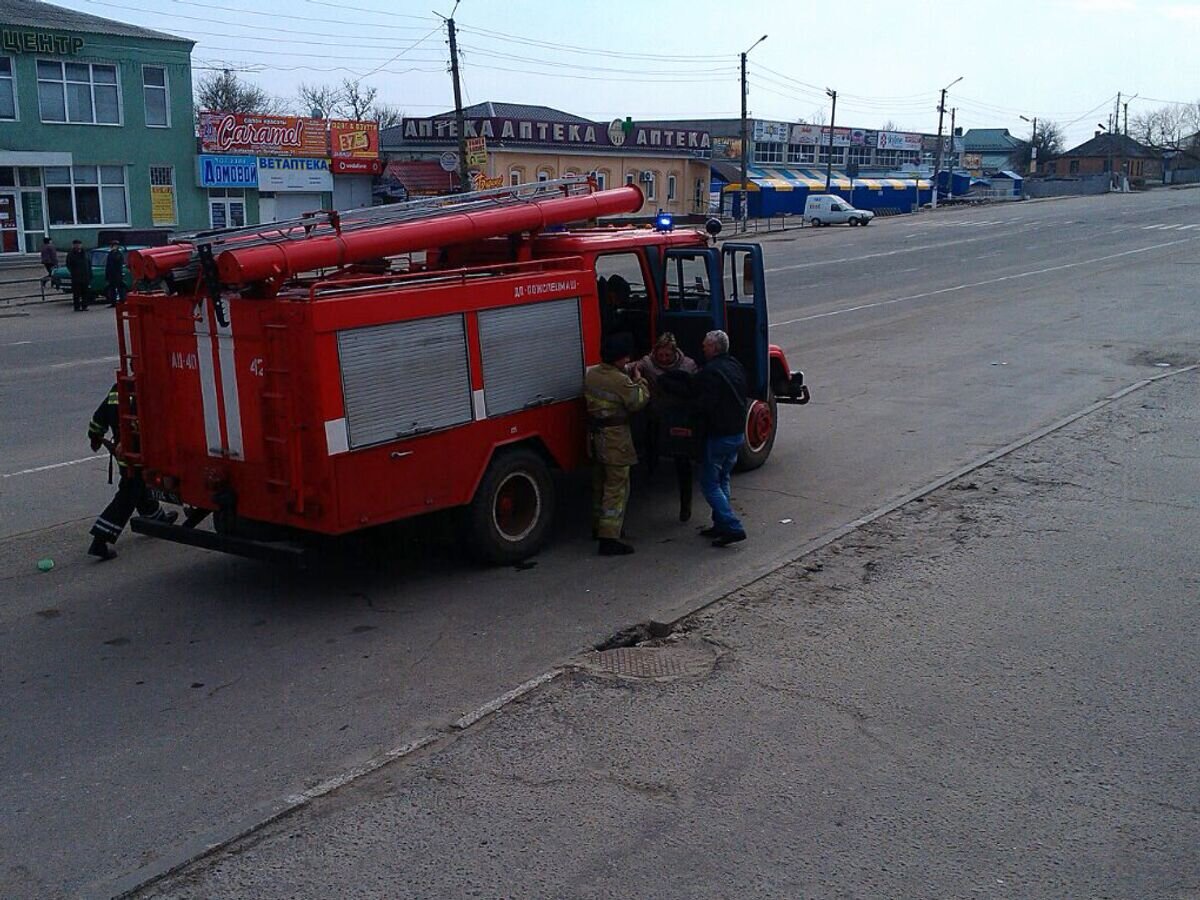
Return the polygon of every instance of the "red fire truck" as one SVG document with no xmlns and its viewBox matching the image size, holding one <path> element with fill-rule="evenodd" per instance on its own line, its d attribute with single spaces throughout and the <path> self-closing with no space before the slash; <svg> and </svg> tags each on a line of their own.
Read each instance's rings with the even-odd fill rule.
<svg viewBox="0 0 1200 900">
<path fill-rule="evenodd" d="M 630 332 L 642 354 L 662 331 L 674 331 L 686 353 L 698 359 L 704 333 L 724 328 L 753 385 L 743 468 L 761 466 L 775 441 L 777 402 L 807 402 L 803 374 L 790 370 L 780 348 L 770 345 L 761 247 L 746 243 L 716 244 L 701 231 L 653 227 L 562 227 L 637 211 L 644 200 L 636 185 L 601 192 L 582 177 L 349 212 L 322 212 L 267 226 L 198 234 L 171 245 L 131 252 L 130 266 L 143 285 L 119 309 L 121 442 L 156 494 L 189 510 L 182 526 L 135 520 L 135 530 L 161 538 L 261 558 L 293 557 L 314 536 L 335 536 L 439 510 L 458 508 L 468 544 L 482 559 L 506 563 L 531 556 L 547 539 L 554 508 L 553 470 L 569 471 L 587 464 L 583 376 L 607 333 Z M 211 512 L 213 531 L 194 527 Z"/>
</svg>

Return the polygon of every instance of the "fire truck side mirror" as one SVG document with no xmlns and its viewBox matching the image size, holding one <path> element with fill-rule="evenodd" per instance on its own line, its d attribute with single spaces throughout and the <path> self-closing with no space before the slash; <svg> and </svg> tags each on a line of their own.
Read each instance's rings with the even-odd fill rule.
<svg viewBox="0 0 1200 900">
<path fill-rule="evenodd" d="M 722 224 L 719 219 L 714 217 L 707 220 L 705 225 L 705 229 L 710 236 L 714 238 L 722 231 Z"/>
</svg>

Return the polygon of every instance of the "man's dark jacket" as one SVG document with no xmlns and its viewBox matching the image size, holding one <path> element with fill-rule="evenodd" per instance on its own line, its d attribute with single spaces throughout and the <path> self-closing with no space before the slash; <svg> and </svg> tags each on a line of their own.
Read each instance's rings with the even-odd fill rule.
<svg viewBox="0 0 1200 900">
<path fill-rule="evenodd" d="M 72 282 L 85 285 L 90 283 L 92 275 L 90 262 L 86 251 L 81 248 L 77 250 L 73 248 L 67 253 L 65 264 L 70 274 Z"/>
<path fill-rule="evenodd" d="M 746 417 L 748 387 L 746 375 L 740 363 L 727 353 L 710 359 L 695 378 L 696 401 L 697 409 L 704 421 L 704 432 L 707 437 L 722 437 L 744 433 Z"/>
<path fill-rule="evenodd" d="M 106 282 L 113 285 L 118 284 L 123 280 L 124 274 L 124 261 L 123 254 L 120 250 L 114 249 L 109 252 L 106 259 L 105 274 Z"/>
</svg>

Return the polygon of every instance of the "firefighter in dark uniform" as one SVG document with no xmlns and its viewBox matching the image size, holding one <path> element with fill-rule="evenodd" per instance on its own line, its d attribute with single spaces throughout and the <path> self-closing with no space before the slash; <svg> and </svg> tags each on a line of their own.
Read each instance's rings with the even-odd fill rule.
<svg viewBox="0 0 1200 900">
<path fill-rule="evenodd" d="M 629 422 L 629 415 L 645 407 L 649 399 L 649 388 L 636 368 L 632 380 L 625 370 L 633 351 L 632 335 L 618 334 L 605 339 L 602 351 L 602 363 L 588 369 L 585 378 L 585 396 L 588 416 L 589 448 L 593 463 L 593 524 L 601 555 L 624 555 L 634 552 L 634 548 L 620 540 L 629 493 L 630 467 L 638 462 Z"/>
<path fill-rule="evenodd" d="M 171 524 L 178 518 L 178 512 L 164 510 L 156 499 L 149 494 L 140 471 L 122 461 L 119 443 L 119 401 L 117 384 L 114 384 L 106 397 L 97 408 L 88 427 L 88 436 L 93 452 L 106 445 L 117 461 L 120 475 L 117 492 L 91 528 L 93 540 L 87 553 L 103 560 L 113 559 L 117 554 L 111 545 L 118 539 L 135 510 L 142 516 Z"/>
</svg>

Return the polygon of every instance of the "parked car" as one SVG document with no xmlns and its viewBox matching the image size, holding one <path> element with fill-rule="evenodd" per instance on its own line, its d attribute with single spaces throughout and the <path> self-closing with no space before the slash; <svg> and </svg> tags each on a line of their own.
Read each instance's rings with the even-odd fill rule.
<svg viewBox="0 0 1200 900">
<path fill-rule="evenodd" d="M 874 217 L 874 212 L 857 209 L 840 197 L 829 194 L 817 194 L 807 196 L 803 218 L 810 224 L 816 226 L 846 223 L 850 225 L 868 225 Z"/>
<path fill-rule="evenodd" d="M 85 297 L 89 303 L 99 297 L 106 296 L 107 286 L 105 271 L 109 250 L 107 246 L 94 248 L 89 253 L 92 275 Z M 51 285 L 69 296 L 72 292 L 70 273 L 65 265 L 61 265 L 51 272 Z M 124 269 L 124 281 L 127 291 L 132 288 L 133 280 L 132 274 L 126 262 Z M 122 255 L 125 256 L 129 250 L 142 249 L 141 245 L 121 246 Z"/>
</svg>

